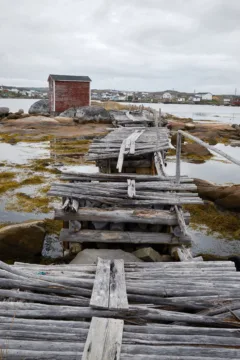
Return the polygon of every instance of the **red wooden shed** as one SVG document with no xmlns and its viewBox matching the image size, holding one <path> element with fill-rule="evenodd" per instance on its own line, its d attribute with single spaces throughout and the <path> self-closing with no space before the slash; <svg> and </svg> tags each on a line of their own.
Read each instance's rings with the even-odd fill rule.
<svg viewBox="0 0 240 360">
<path fill-rule="evenodd" d="M 87 76 L 80 76 L 58 75 L 54 75 L 50 74 L 48 78 L 49 86 L 49 91 L 50 113 L 59 113 L 64 111 L 72 107 L 86 106 L 90 105 L 91 97 L 90 89 L 90 85 L 91 79 Z"/>
</svg>

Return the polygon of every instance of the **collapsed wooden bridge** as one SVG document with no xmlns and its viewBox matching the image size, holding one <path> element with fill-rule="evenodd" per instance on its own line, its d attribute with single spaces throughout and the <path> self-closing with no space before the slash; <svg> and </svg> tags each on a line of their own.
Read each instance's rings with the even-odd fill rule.
<svg viewBox="0 0 240 360">
<path fill-rule="evenodd" d="M 140 127 L 130 126 L 127 121 L 123 127 L 112 130 L 106 137 L 94 140 L 89 150 L 88 159 L 96 161 L 101 171 L 95 174 L 70 172 L 62 173 L 61 182 L 52 184 L 49 195 L 62 197 L 62 206 L 55 210 L 55 219 L 63 220 L 65 225 L 60 234 L 60 241 L 70 244 L 106 244 L 110 246 L 159 246 L 178 256 L 180 262 L 125 262 L 120 259 L 98 259 L 97 264 L 40 265 L 17 263 L 12 266 L 0 262 L 0 296 L 4 301 L 0 302 L 0 338 L 1 358 L 9 360 L 31 359 L 84 360 L 187 360 L 240 359 L 240 273 L 236 272 L 234 263 L 229 261 L 221 262 L 203 261 L 201 257 L 193 259 L 188 248 L 192 242 L 187 228 L 191 215 L 183 209 L 184 204 L 201 204 L 194 181 L 186 176 L 180 176 L 180 156 L 177 160 L 176 176 L 168 176 L 165 171 L 166 152 L 169 147 L 168 130 L 157 125 L 156 116 L 143 128 L 140 117 L 144 115 L 141 111 L 130 116 L 137 117 Z M 180 144 L 178 140 L 178 153 Z"/>
<path fill-rule="evenodd" d="M 60 219 L 70 224 L 61 231 L 60 240 L 65 243 L 91 243 L 120 244 L 153 245 L 167 245 L 169 254 L 174 253 L 180 260 L 192 258 L 191 252 L 181 245 L 191 245 L 191 240 L 187 228 L 190 216 L 188 212 L 183 211 L 182 206 L 186 204 L 202 204 L 202 200 L 198 197 L 197 188 L 192 179 L 186 176 L 180 176 L 178 167 L 176 176 L 168 176 L 165 171 L 166 154 L 170 146 L 169 131 L 166 127 L 160 126 L 163 120 L 155 115 L 149 118 L 154 122 L 151 126 L 129 126 L 114 128 L 105 137 L 94 139 L 85 158 L 90 161 L 95 161 L 100 170 L 98 174 L 90 174 L 75 172 L 64 172 L 61 177 L 62 182 L 52 184 L 51 189 L 48 194 L 52 196 L 59 196 L 63 198 L 63 205 L 61 209 L 55 210 L 55 219 Z M 142 111 L 130 116 L 134 117 L 142 115 Z"/>
</svg>

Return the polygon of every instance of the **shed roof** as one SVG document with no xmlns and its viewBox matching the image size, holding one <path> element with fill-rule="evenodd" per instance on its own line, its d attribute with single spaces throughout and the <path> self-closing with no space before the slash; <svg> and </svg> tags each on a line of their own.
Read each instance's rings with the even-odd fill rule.
<svg viewBox="0 0 240 360">
<path fill-rule="evenodd" d="M 58 81 L 78 81 L 89 82 L 92 80 L 87 76 L 81 76 L 65 75 L 58 75 L 50 74 L 48 80 L 49 80 L 50 76 L 53 80 Z"/>
</svg>

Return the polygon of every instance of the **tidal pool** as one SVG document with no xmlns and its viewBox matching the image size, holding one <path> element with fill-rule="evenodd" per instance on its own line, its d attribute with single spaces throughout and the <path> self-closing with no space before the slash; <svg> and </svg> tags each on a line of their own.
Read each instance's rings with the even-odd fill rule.
<svg viewBox="0 0 240 360">
<path fill-rule="evenodd" d="M 35 143 L 21 142 L 15 144 L 11 144 L 2 142 L 2 144 L 0 141 L 0 162 L 4 162 L 18 164 L 24 164 L 26 163 L 30 160 L 38 158 L 45 158 L 50 157 L 50 155 L 49 142 L 39 142 Z"/>
<path fill-rule="evenodd" d="M 194 256 L 202 255 L 207 257 L 220 258 L 226 258 L 230 256 L 236 255 L 240 256 L 240 240 L 236 239 L 237 240 L 230 240 L 222 239 L 218 238 L 213 235 L 208 235 L 203 231 L 198 230 L 194 230 L 190 228 L 190 233 L 192 237 L 192 252 Z"/>
</svg>

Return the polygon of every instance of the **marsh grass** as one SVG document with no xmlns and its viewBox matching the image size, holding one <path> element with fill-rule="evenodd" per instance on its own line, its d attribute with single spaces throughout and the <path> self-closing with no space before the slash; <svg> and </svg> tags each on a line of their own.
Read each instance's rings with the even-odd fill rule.
<svg viewBox="0 0 240 360">
<path fill-rule="evenodd" d="M 193 229 L 206 231 L 207 235 L 213 235 L 218 238 L 224 238 L 230 240 L 239 239 L 240 235 L 240 218 L 233 213 L 227 211 L 221 212 L 213 203 L 209 202 L 203 205 L 185 205 L 184 209 L 190 212 L 191 216 L 191 226 Z"/>
<path fill-rule="evenodd" d="M 14 195 L 12 199 L 8 202 L 6 206 L 6 210 L 10 211 L 14 211 L 30 213 L 48 213 L 54 208 L 50 205 L 52 201 L 52 200 L 45 196 L 44 197 L 36 196 L 32 197 L 24 193 L 20 192 Z"/>
</svg>

